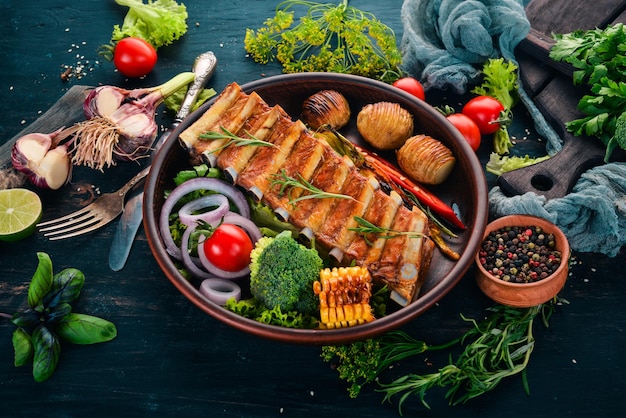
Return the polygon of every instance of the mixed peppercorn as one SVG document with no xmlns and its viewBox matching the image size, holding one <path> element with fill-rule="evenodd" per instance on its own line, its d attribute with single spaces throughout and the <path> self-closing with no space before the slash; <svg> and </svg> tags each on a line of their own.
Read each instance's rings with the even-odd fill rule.
<svg viewBox="0 0 626 418">
<path fill-rule="evenodd" d="M 492 231 L 484 240 L 479 251 L 479 259 L 482 266 L 492 275 L 505 281 L 516 283 L 528 283 L 538 281 L 546 278 L 556 271 L 561 262 L 561 253 L 556 248 L 555 236 L 549 233 L 545 233 L 541 227 L 535 226 L 511 226 Z"/>
</svg>

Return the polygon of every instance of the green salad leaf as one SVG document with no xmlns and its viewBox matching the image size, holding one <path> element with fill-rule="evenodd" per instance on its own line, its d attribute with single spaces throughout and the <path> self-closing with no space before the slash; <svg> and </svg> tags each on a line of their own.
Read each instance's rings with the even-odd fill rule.
<svg viewBox="0 0 626 418">
<path fill-rule="evenodd" d="M 126 37 L 135 37 L 143 39 L 149 43 L 156 49 L 169 44 L 183 36 L 188 31 L 187 21 L 188 14 L 185 5 L 174 0 L 150 0 L 146 3 L 141 0 L 115 0 L 117 4 L 128 7 L 129 9 L 125 17 L 122 25 L 115 25 L 112 35 L 111 42 L 114 44 L 118 41 Z"/>
</svg>

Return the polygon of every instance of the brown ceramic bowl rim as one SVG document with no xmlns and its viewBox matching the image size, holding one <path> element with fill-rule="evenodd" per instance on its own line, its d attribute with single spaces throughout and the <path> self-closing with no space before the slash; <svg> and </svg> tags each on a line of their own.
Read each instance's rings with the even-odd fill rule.
<svg viewBox="0 0 626 418">
<path fill-rule="evenodd" d="M 503 286 L 514 288 L 522 288 L 527 289 L 544 286 L 548 282 L 555 280 L 564 269 L 568 268 L 568 262 L 570 250 L 569 242 L 561 229 L 553 223 L 543 218 L 531 215 L 519 214 L 521 215 L 508 215 L 498 218 L 487 225 L 480 244 L 492 231 L 500 229 L 507 226 L 538 226 L 555 234 L 556 238 L 562 247 L 561 251 L 562 255 L 559 267 L 549 276 L 544 279 L 526 283 L 516 283 L 508 282 L 494 276 L 487 271 L 480 262 L 478 252 L 475 257 L 475 263 L 481 274 L 488 280 Z"/>
<path fill-rule="evenodd" d="M 424 112 L 452 137 L 457 146 L 467 157 L 470 172 L 466 174 L 476 191 L 477 201 L 472 209 L 474 218 L 472 223 L 467 225 L 469 235 L 465 249 L 460 258 L 449 271 L 435 286 L 413 303 L 390 314 L 368 323 L 352 327 L 331 330 L 311 329 L 296 329 L 264 324 L 241 316 L 225 309 L 203 297 L 195 287 L 181 275 L 167 253 L 162 243 L 158 229 L 158 220 L 154 216 L 155 191 L 159 182 L 164 180 L 159 177 L 168 153 L 179 146 L 177 137 L 185 126 L 185 120 L 176 128 L 154 158 L 151 170 L 145 183 L 144 204 L 144 224 L 149 246 L 160 268 L 179 291 L 197 307 L 222 322 L 235 328 L 257 336 L 289 343 L 326 345 L 343 343 L 372 337 L 395 329 L 420 315 L 435 304 L 459 282 L 471 266 L 482 239 L 482 233 L 487 223 L 488 210 L 486 181 L 480 162 L 465 140 L 436 109 L 424 102 L 388 84 L 375 80 L 358 76 L 333 73 L 300 73 L 272 76 L 242 85 L 242 89 L 248 93 L 258 89 L 279 86 L 283 83 L 289 84 L 313 82 L 341 83 L 361 88 L 378 89 L 420 108 Z M 204 113 L 214 102 L 215 98 L 203 105 L 186 119 L 193 119 L 194 114 Z"/>
</svg>

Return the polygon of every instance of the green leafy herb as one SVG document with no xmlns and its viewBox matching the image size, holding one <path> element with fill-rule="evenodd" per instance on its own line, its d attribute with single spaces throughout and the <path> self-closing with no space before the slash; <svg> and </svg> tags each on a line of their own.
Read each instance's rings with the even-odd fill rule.
<svg viewBox="0 0 626 418">
<path fill-rule="evenodd" d="M 178 112 L 188 89 L 188 85 L 183 87 L 172 94 L 166 97 L 163 102 L 166 107 L 174 112 Z M 212 88 L 206 88 L 201 90 L 196 101 L 190 110 L 193 111 L 197 109 L 208 100 L 218 93 Z"/>
<path fill-rule="evenodd" d="M 199 139 L 212 141 L 215 140 L 226 140 L 224 144 L 212 150 L 211 153 L 221 150 L 231 145 L 238 146 L 263 146 L 276 147 L 276 145 L 270 142 L 264 141 L 257 138 L 246 130 L 245 133 L 249 137 L 247 138 L 241 137 L 231 132 L 223 126 L 220 126 L 222 133 L 213 131 L 204 133 L 199 135 Z"/>
<path fill-rule="evenodd" d="M 265 21 L 264 26 L 256 30 L 247 29 L 244 42 L 245 49 L 257 63 L 265 64 L 276 59 L 282 64 L 284 72 L 291 73 L 314 71 L 323 71 L 354 74 L 389 81 L 397 79 L 401 73 L 399 66 L 401 62 L 401 55 L 396 45 L 395 33 L 373 15 L 348 5 L 348 0 L 344 0 L 337 4 L 298 0 L 289 0 L 278 3 L 275 16 Z M 294 9 L 297 5 L 308 9 L 294 26 Z"/>
<path fill-rule="evenodd" d="M 375 225 L 361 217 L 355 216 L 354 218 L 359 226 L 355 228 L 348 228 L 352 231 L 354 231 L 363 236 L 368 244 L 373 245 L 369 238 L 370 235 L 373 235 L 377 238 L 390 239 L 402 236 L 406 236 L 410 238 L 419 238 L 423 237 L 423 234 L 410 231 L 400 231 L 389 228 L 385 228 Z"/>
<path fill-rule="evenodd" d="M 280 185 L 280 189 L 278 195 L 281 196 L 288 192 L 290 198 L 289 203 L 294 204 L 301 200 L 314 199 L 334 198 L 345 199 L 351 199 L 356 200 L 351 196 L 342 194 L 327 192 L 318 188 L 309 182 L 305 180 L 302 176 L 298 174 L 298 178 L 290 177 L 283 168 L 279 174 L 273 174 L 271 182 L 271 186 Z M 301 189 L 309 193 L 303 194 L 296 198 L 291 198 L 291 192 L 295 189 Z"/>
<path fill-rule="evenodd" d="M 0 313 L 0 317 L 10 319 L 17 327 L 13 333 L 12 340 L 14 351 L 14 366 L 19 367 L 25 365 L 32 361 L 34 381 L 43 382 L 52 376 L 58 364 L 62 341 L 78 344 L 90 344 L 110 341 L 116 337 L 117 331 L 114 324 L 106 320 L 85 314 L 73 313 L 70 303 L 78 298 L 85 282 L 84 274 L 75 268 L 67 268 L 53 275 L 52 261 L 46 253 L 37 253 L 39 263 L 28 288 L 28 308 L 13 315 Z"/>
<path fill-rule="evenodd" d="M 551 157 L 548 155 L 540 157 L 532 158 L 527 155 L 523 157 L 519 156 L 502 156 L 494 152 L 490 154 L 490 158 L 486 165 L 486 170 L 498 176 L 506 172 L 525 167 L 544 161 Z"/>
<path fill-rule="evenodd" d="M 399 395 L 398 407 L 401 414 L 403 404 L 412 396 L 418 397 L 423 405 L 427 407 L 426 394 L 431 388 L 442 387 L 447 389 L 445 396 L 451 404 L 459 404 L 494 389 L 502 379 L 521 374 L 527 392 L 529 388 L 524 374 L 535 344 L 533 330 L 535 318 L 540 317 L 546 328 L 555 304 L 554 300 L 548 303 L 529 308 L 513 308 L 497 305 L 490 309 L 491 315 L 480 323 L 462 316 L 463 320 L 472 324 L 472 328 L 461 337 L 439 346 L 431 346 L 400 331 L 395 331 L 379 337 L 346 345 L 322 347 L 321 358 L 327 362 L 338 361 L 337 369 L 340 378 L 350 384 L 348 390 L 350 397 L 357 397 L 364 385 L 377 381 L 384 396 L 384 401 L 392 401 Z M 402 361 L 428 351 L 444 350 L 456 346 L 462 347 L 462 352 L 454 362 L 451 355 L 449 363 L 433 373 L 421 374 L 409 373 L 387 383 L 380 382 L 380 375 Z"/>
<path fill-rule="evenodd" d="M 605 161 L 609 160 L 611 152 L 618 146 L 626 150 L 626 128 L 617 129 L 618 120 L 626 111 L 626 83 L 623 78 L 626 71 L 626 27 L 621 23 L 609 26 L 605 29 L 580 30 L 565 34 L 556 34 L 554 37 L 556 41 L 550 52 L 550 57 L 555 60 L 570 63 L 576 70 L 573 75 L 573 83 L 577 85 L 588 84 L 591 94 L 586 94 L 579 100 L 578 107 L 586 116 L 567 122 L 565 128 L 576 135 L 585 135 L 599 137 L 607 147 Z"/>
<path fill-rule="evenodd" d="M 110 44 L 100 46 L 100 53 L 105 59 L 112 60 L 114 48 L 118 41 L 127 37 L 134 37 L 143 39 L 150 44 L 157 50 L 163 46 L 168 45 L 182 37 L 187 31 L 187 20 L 188 14 L 185 5 L 174 0 L 150 0 L 146 3 L 141 0 L 115 0 L 116 3 L 129 8 L 121 26 L 115 25 L 112 32 Z"/>
<path fill-rule="evenodd" d="M 479 95 L 484 95 L 492 97 L 496 99 L 505 107 L 504 115 L 500 118 L 509 122 L 512 118 L 512 114 L 511 110 L 519 99 L 518 92 L 518 84 L 517 67 L 513 62 L 500 59 L 490 59 L 485 62 L 482 69 L 483 80 L 482 84 L 474 88 L 472 92 Z M 497 154 L 501 155 L 509 153 L 510 149 L 513 145 L 510 139 L 508 132 L 507 123 L 501 123 L 500 128 L 494 134 L 493 140 L 494 144 L 494 150 Z"/>
</svg>

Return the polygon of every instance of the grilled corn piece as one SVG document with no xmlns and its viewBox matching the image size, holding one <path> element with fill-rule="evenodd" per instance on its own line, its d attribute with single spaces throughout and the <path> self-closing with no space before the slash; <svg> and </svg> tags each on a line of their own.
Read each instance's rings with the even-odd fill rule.
<svg viewBox="0 0 626 418">
<path fill-rule="evenodd" d="M 374 317 L 369 302 L 371 295 L 371 277 L 367 268 L 359 266 L 327 268 L 320 272 L 320 280 L 313 283 L 313 291 L 319 296 L 321 328 L 328 329 L 347 327 L 374 321 Z"/>
</svg>

